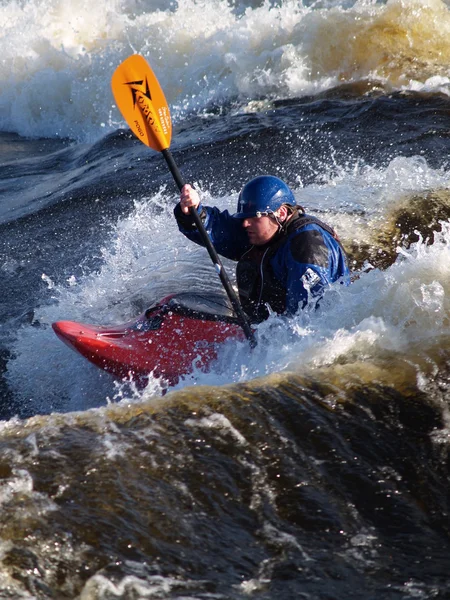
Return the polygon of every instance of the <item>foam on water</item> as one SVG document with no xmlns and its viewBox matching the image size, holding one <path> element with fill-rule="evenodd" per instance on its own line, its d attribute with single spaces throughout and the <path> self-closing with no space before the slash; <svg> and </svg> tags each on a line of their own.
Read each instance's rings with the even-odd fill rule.
<svg viewBox="0 0 450 600">
<path fill-rule="evenodd" d="M 8 0 L 0 5 L 0 21 L 3 25 L 0 43 L 0 129 L 34 137 L 67 137 L 77 140 L 92 141 L 124 124 L 114 104 L 110 88 L 111 75 L 120 62 L 135 52 L 143 54 L 151 64 L 164 90 L 175 121 L 188 112 L 204 110 L 212 104 L 236 102 L 243 107 L 258 98 L 287 98 L 317 93 L 344 83 L 372 80 L 380 82 L 390 90 L 408 89 L 450 94 L 450 13 L 447 0 L 391 0 L 387 2 L 370 0 L 315 2 L 301 2 L 294 0 L 230 3 L 226 0 L 181 0 L 172 3 L 127 1 L 123 2 L 77 0 L 69 4 L 61 0 Z"/>
<path fill-rule="evenodd" d="M 450 225 L 442 222 L 442 232 L 435 234 L 434 244 L 428 245 L 422 239 L 406 251 L 400 247 L 398 261 L 385 271 L 375 270 L 365 273 L 348 288 L 335 284 L 324 300 L 320 312 L 315 314 L 305 311 L 289 321 L 281 317 L 273 316 L 258 328 L 256 349 L 250 352 L 245 342 L 237 344 L 230 341 L 225 344 L 211 372 L 206 374 L 196 371 L 177 386 L 178 390 L 187 385 L 214 385 L 251 380 L 255 378 L 281 372 L 310 373 L 339 362 L 368 362 L 386 359 L 395 354 L 413 363 L 417 359 L 417 368 L 420 369 L 417 348 L 427 349 L 439 344 L 439 340 L 450 335 Z M 417 384 L 422 383 L 419 371 Z"/>
<path fill-rule="evenodd" d="M 122 323 L 134 318 L 153 302 L 170 293 L 189 290 L 222 290 L 205 250 L 183 238 L 177 229 L 171 210 L 176 198 L 162 189 L 154 198 L 136 203 L 135 209 L 128 217 L 119 219 L 102 254 L 104 267 L 81 278 L 69 277 L 65 285 L 55 285 L 48 274 L 44 274 L 48 287 L 48 304 L 36 309 L 34 324 L 18 331 L 7 373 L 9 384 L 31 406 L 51 406 L 55 410 L 81 410 L 103 403 L 106 398 L 117 401 L 140 400 L 141 394 L 119 384 L 61 343 L 49 326 L 53 321 L 64 319 L 101 324 Z M 311 314 L 305 311 L 292 320 L 274 316 L 258 327 L 259 345 L 251 353 L 246 342 L 224 344 L 218 361 L 208 374 L 196 371 L 177 385 L 178 389 L 191 384 L 221 385 L 288 370 L 315 369 L 356 356 L 374 358 L 394 351 L 402 353 L 419 342 L 430 343 L 438 336 L 449 334 L 450 226 L 444 223 L 431 246 L 421 239 L 407 251 L 399 246 L 397 262 L 384 271 L 375 269 L 365 273 L 347 289 L 338 283 L 328 294 L 319 313 Z M 432 170 L 421 157 L 395 158 L 385 169 L 342 169 L 326 183 L 294 190 L 297 198 L 312 213 L 316 212 L 337 227 L 343 241 L 366 235 L 403 195 L 445 186 L 449 176 L 444 170 Z M 236 195 L 213 198 L 205 191 L 203 202 L 234 210 Z M 159 382 L 151 379 L 145 397 L 162 394 Z M 234 264 L 227 263 L 228 275 L 234 276 Z"/>
</svg>

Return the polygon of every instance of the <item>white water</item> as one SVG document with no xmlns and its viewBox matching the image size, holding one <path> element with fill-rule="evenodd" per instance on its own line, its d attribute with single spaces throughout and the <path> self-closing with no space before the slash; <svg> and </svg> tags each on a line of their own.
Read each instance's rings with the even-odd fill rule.
<svg viewBox="0 0 450 600">
<path fill-rule="evenodd" d="M 205 250 L 183 239 L 176 227 L 166 192 L 162 192 L 149 202 L 144 199 L 127 218 L 119 220 L 103 253 L 103 267 L 99 273 L 90 273 L 81 281 L 69 276 L 66 286 L 55 286 L 48 274 L 42 274 L 48 286 L 48 304 L 37 309 L 35 319 L 41 326 L 20 329 L 13 351 L 17 358 L 9 362 L 7 377 L 12 389 L 33 406 L 48 406 L 53 397 L 55 410 L 64 405 L 64 411 L 85 409 L 106 398 L 130 401 L 129 392 L 60 342 L 50 328 L 51 321 L 68 319 L 100 324 L 126 322 L 136 316 L 145 305 L 181 289 L 222 289 Z M 177 385 L 219 385 L 253 379 L 261 376 L 292 370 L 299 373 L 324 367 L 340 360 L 360 360 L 381 358 L 393 350 L 405 353 L 416 344 L 431 344 L 443 335 L 450 335 L 450 226 L 444 223 L 432 246 L 421 240 L 406 251 L 399 248 L 397 262 L 385 271 L 373 270 L 365 273 L 348 288 L 336 285 L 326 298 L 322 312 L 311 317 L 306 311 L 291 321 L 275 316 L 258 327 L 258 347 L 251 353 L 246 342 L 225 344 L 218 360 L 208 374 L 196 372 Z M 359 172 L 344 171 L 321 187 L 313 186 L 295 190 L 297 199 L 312 213 L 315 208 L 328 209 L 327 221 L 336 226 L 344 242 L 353 238 L 368 239 L 368 231 L 406 195 L 446 186 L 448 171 L 430 169 L 422 158 L 396 158 L 384 169 L 363 169 Z M 212 199 L 205 191 L 205 202 L 232 210 L 236 202 L 235 195 Z M 161 391 L 158 381 L 151 380 L 145 396 L 159 395 Z M 154 206 L 165 207 L 163 213 L 155 214 Z M 229 276 L 234 274 L 233 265 L 227 264 Z M 98 394 L 97 400 L 92 399 L 92 389 Z"/>
<path fill-rule="evenodd" d="M 224 103 L 237 100 L 243 110 L 254 110 L 256 105 L 247 103 L 258 98 L 287 98 L 320 92 L 340 84 L 370 79 L 381 82 L 390 90 L 408 89 L 450 93 L 450 21 L 449 0 L 355 0 L 255 2 L 235 2 L 233 7 L 225 0 L 181 0 L 174 2 L 100 0 L 94 3 L 83 0 L 4 0 L 0 5 L 0 57 L 0 130 L 33 137 L 67 137 L 82 141 L 93 141 L 124 124 L 114 104 L 110 88 L 111 75 L 120 62 L 135 52 L 143 54 L 152 66 L 163 88 L 175 121 L 187 112 L 204 110 L 212 103 Z"/>
<path fill-rule="evenodd" d="M 400 248 L 397 262 L 385 271 L 373 270 L 364 274 L 348 288 L 335 286 L 326 296 L 320 315 L 303 312 L 290 321 L 275 316 L 258 327 L 258 346 L 251 353 L 245 344 L 228 343 L 211 372 L 207 374 L 196 372 L 176 387 L 180 388 L 189 385 L 214 385 L 246 381 L 262 376 L 291 371 L 298 374 L 311 374 L 320 369 L 340 362 L 359 363 L 389 359 L 394 353 L 411 362 L 415 362 L 417 349 L 438 348 L 440 339 L 450 336 L 450 225 L 442 222 L 442 233 L 436 233 L 432 246 L 421 240 L 406 251 Z M 417 384 L 425 376 L 418 361 L 417 366 Z"/>
</svg>

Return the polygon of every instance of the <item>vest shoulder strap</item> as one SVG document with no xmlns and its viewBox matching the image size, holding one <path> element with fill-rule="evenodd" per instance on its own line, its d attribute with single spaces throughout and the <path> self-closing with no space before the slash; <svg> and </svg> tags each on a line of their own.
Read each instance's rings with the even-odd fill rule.
<svg viewBox="0 0 450 600">
<path fill-rule="evenodd" d="M 317 225 L 326 231 L 336 239 L 338 239 L 335 231 L 333 228 L 316 217 L 309 215 L 299 216 L 298 220 L 296 220 L 295 225 L 295 229 L 298 229 L 310 224 L 315 224 Z"/>
<path fill-rule="evenodd" d="M 295 229 L 298 229 L 307 225 L 311 224 L 315 224 L 317 225 L 326 231 L 338 242 L 339 246 L 343 249 L 343 248 L 338 235 L 334 229 L 330 226 L 316 217 L 309 215 L 305 215 L 303 216 L 299 216 L 295 223 Z"/>
</svg>

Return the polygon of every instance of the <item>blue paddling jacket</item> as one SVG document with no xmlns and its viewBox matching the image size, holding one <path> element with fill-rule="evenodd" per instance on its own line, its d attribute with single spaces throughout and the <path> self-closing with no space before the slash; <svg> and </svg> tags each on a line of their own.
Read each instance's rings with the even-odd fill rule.
<svg viewBox="0 0 450 600">
<path fill-rule="evenodd" d="M 238 262 L 236 273 L 239 295 L 242 306 L 252 322 L 260 322 L 268 317 L 271 311 L 281 314 L 293 315 L 300 306 L 303 310 L 310 302 L 318 303 L 326 286 L 342 278 L 342 282 L 348 286 L 350 276 L 345 252 L 333 229 L 315 217 L 303 213 L 301 207 L 293 207 L 293 214 L 267 244 L 260 246 L 251 245 L 241 220 L 235 218 L 226 211 L 200 205 L 199 212 L 206 230 L 218 254 Z M 183 213 L 178 203 L 174 211 L 180 231 L 189 239 L 199 245 L 203 245 L 200 235 L 191 217 Z"/>
</svg>

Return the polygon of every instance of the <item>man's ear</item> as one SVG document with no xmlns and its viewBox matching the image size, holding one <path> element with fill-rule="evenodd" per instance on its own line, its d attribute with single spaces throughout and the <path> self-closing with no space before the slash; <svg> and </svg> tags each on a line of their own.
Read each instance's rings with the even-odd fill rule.
<svg viewBox="0 0 450 600">
<path fill-rule="evenodd" d="M 280 222 L 284 222 L 286 219 L 288 215 L 288 211 L 286 206 L 282 204 L 276 212 L 277 217 Z"/>
</svg>

